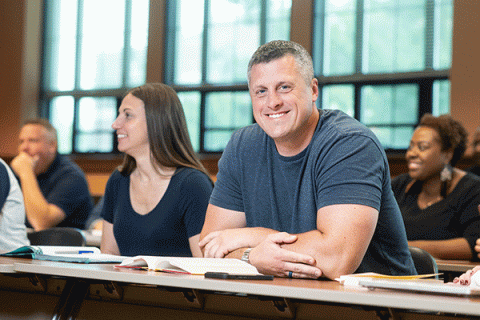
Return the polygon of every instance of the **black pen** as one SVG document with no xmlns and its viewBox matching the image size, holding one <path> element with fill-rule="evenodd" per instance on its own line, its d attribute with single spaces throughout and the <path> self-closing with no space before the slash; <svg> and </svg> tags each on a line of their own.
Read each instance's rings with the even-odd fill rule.
<svg viewBox="0 0 480 320">
<path fill-rule="evenodd" d="M 275 276 L 271 275 L 255 274 L 256 275 L 244 274 L 231 274 L 223 272 L 206 272 L 204 276 L 206 277 L 204 278 L 220 279 L 239 280 L 273 280 Z"/>
</svg>

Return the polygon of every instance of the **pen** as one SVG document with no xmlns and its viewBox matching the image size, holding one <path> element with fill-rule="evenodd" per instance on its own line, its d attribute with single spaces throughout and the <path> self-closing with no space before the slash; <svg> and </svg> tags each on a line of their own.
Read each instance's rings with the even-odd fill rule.
<svg viewBox="0 0 480 320">
<path fill-rule="evenodd" d="M 59 254 L 79 254 L 94 253 L 94 251 L 88 250 L 76 250 L 72 251 L 57 251 L 54 253 Z"/>
</svg>

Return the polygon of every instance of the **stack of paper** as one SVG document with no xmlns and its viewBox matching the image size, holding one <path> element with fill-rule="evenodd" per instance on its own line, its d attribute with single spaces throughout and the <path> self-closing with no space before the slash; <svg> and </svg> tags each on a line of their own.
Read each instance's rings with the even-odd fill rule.
<svg viewBox="0 0 480 320">
<path fill-rule="evenodd" d="M 426 280 L 425 278 L 434 276 L 437 274 L 410 276 L 391 276 L 372 273 L 367 273 L 363 274 L 355 274 L 343 276 L 337 279 L 336 280 L 347 286 L 353 286 L 374 289 L 378 288 L 385 289 L 402 290 L 420 292 L 463 295 L 480 295 L 480 287 L 477 286 L 475 281 L 469 286 L 451 283 L 445 283 L 441 280 Z"/>
</svg>

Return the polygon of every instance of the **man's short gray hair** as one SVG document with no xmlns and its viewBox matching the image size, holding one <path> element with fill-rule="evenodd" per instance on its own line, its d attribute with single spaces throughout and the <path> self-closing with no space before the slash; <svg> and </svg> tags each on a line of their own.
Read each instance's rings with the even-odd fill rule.
<svg viewBox="0 0 480 320">
<path fill-rule="evenodd" d="M 22 127 L 26 125 L 39 125 L 45 128 L 48 134 L 48 138 L 56 143 L 57 143 L 57 130 L 53 126 L 47 119 L 43 118 L 36 118 L 34 119 L 30 119 L 23 122 Z"/>
<path fill-rule="evenodd" d="M 249 85 L 251 78 L 251 70 L 254 65 L 263 63 L 267 63 L 285 56 L 289 55 L 293 56 L 298 66 L 299 70 L 308 85 L 314 77 L 313 65 L 312 58 L 305 48 L 298 44 L 292 41 L 278 40 L 274 40 L 259 47 L 252 56 L 249 62 L 247 74 Z"/>
</svg>

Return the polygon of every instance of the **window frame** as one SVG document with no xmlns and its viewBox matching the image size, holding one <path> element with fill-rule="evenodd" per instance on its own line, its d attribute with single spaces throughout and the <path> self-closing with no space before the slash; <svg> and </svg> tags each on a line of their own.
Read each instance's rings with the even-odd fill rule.
<svg viewBox="0 0 480 320">
<path fill-rule="evenodd" d="M 122 54 L 122 68 L 123 72 L 122 77 L 122 86 L 118 88 L 108 89 L 81 89 L 80 81 L 81 65 L 80 67 L 81 55 L 81 44 L 77 44 L 81 41 L 81 35 L 84 0 L 77 0 L 77 22 L 76 26 L 77 42 L 75 50 L 75 70 L 74 89 L 62 91 L 49 88 L 49 84 L 51 77 L 51 72 L 49 72 L 49 65 L 50 61 L 48 58 L 51 51 L 45 40 L 49 38 L 49 29 L 45 27 L 48 24 L 51 2 L 44 0 L 42 59 L 42 73 L 40 90 L 39 95 L 39 116 L 44 118 L 51 119 L 50 114 L 51 102 L 55 97 L 68 96 L 73 97 L 74 101 L 74 115 L 71 141 L 72 149 L 70 155 L 102 155 L 111 154 L 116 155 L 120 154 L 117 148 L 117 139 L 114 131 L 111 133 L 113 138 L 112 152 L 108 153 L 102 152 L 79 152 L 75 141 L 77 137 L 81 132 L 78 128 L 78 119 L 80 99 L 88 97 L 97 98 L 108 97 L 117 99 L 116 107 L 117 111 L 125 93 L 130 88 L 126 86 L 127 80 L 129 60 L 129 53 L 131 34 L 131 18 L 133 0 L 125 0 L 125 21 L 123 34 L 124 36 L 124 46 Z M 98 133 L 104 133 L 103 129 L 98 131 Z"/>
<path fill-rule="evenodd" d="M 210 4 L 211 0 L 205 0 L 205 7 L 203 21 L 202 53 L 201 62 L 202 68 L 201 83 L 197 85 L 177 85 L 174 81 L 175 62 L 174 55 L 175 57 L 176 5 L 176 0 L 165 0 L 166 17 L 165 28 L 168 31 L 165 37 L 165 67 L 162 79 L 163 82 L 173 87 L 175 91 L 180 94 L 183 92 L 198 92 L 200 95 L 200 111 L 199 154 L 220 156 L 223 151 L 212 151 L 206 150 L 205 143 L 206 132 L 211 131 L 232 131 L 238 127 L 206 128 L 206 96 L 212 93 L 231 92 L 229 93 L 244 92 L 248 93 L 247 72 L 245 68 L 245 81 L 240 83 L 224 84 L 216 84 L 207 82 L 207 72 L 206 68 L 207 64 L 208 40 L 209 12 Z M 260 42 L 265 44 L 267 37 L 267 0 L 261 0 L 260 19 Z M 249 115 L 251 119 L 252 124 L 255 122 L 252 111 Z M 290 18 L 290 30 L 292 24 Z M 291 1 L 293 6 L 295 1 Z"/>
<path fill-rule="evenodd" d="M 325 2 L 322 0 L 323 8 L 318 8 L 314 7 L 321 1 L 316 0 L 312 9 L 313 20 L 317 19 L 322 21 L 319 26 L 314 24 L 312 31 L 313 35 L 312 42 L 312 55 L 314 62 L 315 74 L 319 84 L 319 96 L 318 101 L 320 105 L 323 98 L 323 87 L 330 85 L 354 85 L 354 118 L 360 121 L 361 109 L 361 91 L 363 86 L 382 86 L 408 84 L 417 84 L 419 89 L 418 92 L 418 106 L 417 124 L 424 114 L 433 112 L 433 85 L 436 80 L 449 80 L 450 69 L 435 70 L 433 67 L 434 53 L 433 41 L 434 39 L 434 20 L 435 0 L 426 0 L 425 47 L 425 69 L 422 71 L 402 72 L 396 73 L 362 73 L 363 49 L 363 36 L 364 0 L 357 0 L 355 11 L 356 16 L 355 51 L 354 74 L 327 76 L 322 75 L 323 69 L 323 48 L 325 17 Z M 395 154 L 404 153 L 406 149 L 395 149 L 385 148 L 385 152 Z M 402 126 L 402 124 L 381 124 L 381 126 L 396 127 Z M 315 18 L 315 12 L 319 12 L 323 19 Z"/>
<path fill-rule="evenodd" d="M 425 113 L 432 111 L 433 80 L 449 80 L 450 69 L 438 70 L 429 69 L 424 71 L 386 74 L 365 74 L 357 73 L 353 75 L 328 77 L 319 76 L 316 71 L 320 92 L 319 101 L 322 101 L 322 90 L 323 86 L 334 84 L 353 84 L 355 89 L 355 117 L 358 119 L 360 113 L 361 87 L 367 85 L 380 85 L 411 83 L 419 83 L 419 118 Z M 170 69 L 168 67 L 172 60 L 171 48 L 174 37 L 167 37 L 168 23 L 172 22 L 168 15 L 168 7 L 172 6 L 173 0 L 150 1 L 149 28 L 146 82 L 168 82 Z M 314 26 L 315 2 L 308 0 L 296 0 L 292 2 L 290 21 L 290 40 L 297 42 L 306 48 L 314 58 L 313 48 L 319 37 L 318 33 L 313 33 Z M 110 90 L 76 90 L 59 92 L 40 90 L 39 95 L 39 115 L 43 117 L 49 117 L 49 100 L 57 96 L 68 95 L 74 97 L 76 111 L 78 108 L 78 100 L 83 97 L 116 97 L 119 105 L 127 87 Z M 222 152 L 208 152 L 204 151 L 205 117 L 204 103 L 206 94 L 213 92 L 248 91 L 247 82 L 230 86 L 203 84 L 199 86 L 172 86 L 179 92 L 200 91 L 202 101 L 200 130 L 200 155 L 207 158 L 218 157 Z M 72 143 L 72 155 L 84 156 L 97 155 L 93 153 L 77 153 Z M 119 155 L 115 145 L 111 155 Z M 397 153 L 403 150 L 385 150 L 389 153 Z M 110 153 L 99 153 L 101 159 Z M 74 125 L 74 140 L 78 126 Z M 48 72 L 44 63 L 42 71 Z M 432 4 L 436 0 L 427 0 Z M 49 1 L 44 1 L 46 7 Z M 265 38 L 265 31 L 261 35 Z M 45 48 L 43 54 L 45 58 Z"/>
</svg>

